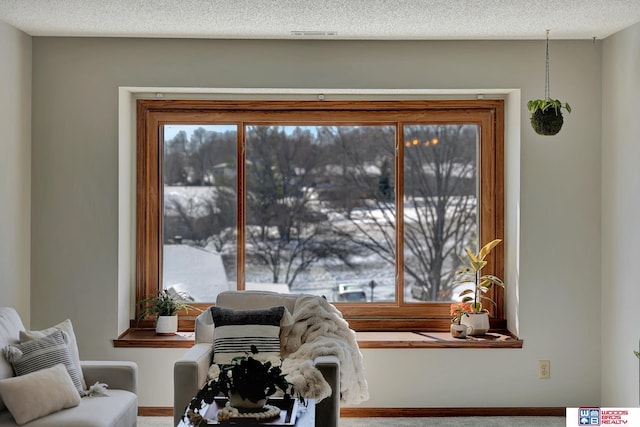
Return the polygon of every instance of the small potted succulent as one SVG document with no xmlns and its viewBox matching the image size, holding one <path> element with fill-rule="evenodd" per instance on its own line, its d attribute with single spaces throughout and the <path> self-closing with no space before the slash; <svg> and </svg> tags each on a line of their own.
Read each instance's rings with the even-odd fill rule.
<svg viewBox="0 0 640 427">
<path fill-rule="evenodd" d="M 468 317 L 471 310 L 470 304 L 458 302 L 451 304 L 450 309 L 450 315 L 454 317 L 452 317 L 452 323 L 450 327 L 450 331 L 453 338 L 466 338 L 468 326 L 461 324 L 461 321 L 464 316 Z"/>
<path fill-rule="evenodd" d="M 541 135 L 556 135 L 561 129 L 564 121 L 562 111 L 563 107 L 568 113 L 572 113 L 569 103 L 563 103 L 557 99 L 547 98 L 545 99 L 538 99 L 530 100 L 527 104 L 528 109 L 531 114 L 530 121 L 535 132 Z"/>
<path fill-rule="evenodd" d="M 188 295 L 178 292 L 171 292 L 165 289 L 155 296 L 144 299 L 138 303 L 141 307 L 139 316 L 139 320 L 147 316 L 156 316 L 156 334 L 161 335 L 173 335 L 177 332 L 178 326 L 178 319 L 177 312 L 184 308 L 188 313 L 188 309 L 197 309 L 189 304 L 189 299 Z"/>
<path fill-rule="evenodd" d="M 489 326 L 488 310 L 484 309 L 481 301 L 486 301 L 495 305 L 495 302 L 485 295 L 491 289 L 492 285 L 497 285 L 504 288 L 504 284 L 501 279 L 493 275 L 482 275 L 481 271 L 488 263 L 485 259 L 492 249 L 500 243 L 501 239 L 496 239 L 483 246 L 476 255 L 467 248 L 465 250 L 468 256 L 468 262 L 466 266 L 456 272 L 454 283 L 458 283 L 462 284 L 467 283 L 473 284 L 473 288 L 469 288 L 462 291 L 459 295 L 462 299 L 462 303 L 469 303 L 469 309 L 466 315 L 461 316 L 460 323 L 471 327 L 467 330 L 467 335 L 481 335 L 485 333 L 489 330 Z"/>
</svg>

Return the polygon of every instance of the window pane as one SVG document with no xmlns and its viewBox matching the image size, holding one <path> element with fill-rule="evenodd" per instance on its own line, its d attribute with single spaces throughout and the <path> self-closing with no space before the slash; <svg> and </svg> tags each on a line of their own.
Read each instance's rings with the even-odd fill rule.
<svg viewBox="0 0 640 427">
<path fill-rule="evenodd" d="M 395 257 L 395 205 L 394 152 L 395 130 L 394 126 L 248 126 L 246 132 L 246 285 L 247 289 L 260 287 L 280 291 L 304 292 L 323 295 L 332 301 L 366 302 L 371 301 L 393 301 L 395 297 L 394 265 Z"/>
<path fill-rule="evenodd" d="M 237 177 L 237 125 L 164 125 L 163 161 L 163 288 L 171 291 L 182 292 L 195 302 L 213 302 L 219 292 L 236 288 Z"/>
<path fill-rule="evenodd" d="M 458 300 L 457 290 L 453 283 L 453 274 L 460 265 L 460 259 L 466 246 L 475 248 L 478 234 L 478 202 L 477 167 L 479 128 L 474 125 L 405 125 L 404 130 L 404 259 L 405 300 L 410 301 L 445 301 Z"/>
</svg>

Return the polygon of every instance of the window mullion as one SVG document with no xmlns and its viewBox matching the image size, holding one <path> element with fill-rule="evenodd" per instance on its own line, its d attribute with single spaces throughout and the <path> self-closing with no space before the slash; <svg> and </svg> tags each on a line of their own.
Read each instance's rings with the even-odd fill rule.
<svg viewBox="0 0 640 427">
<path fill-rule="evenodd" d="M 237 286 L 239 290 L 245 289 L 246 242 L 246 154 L 245 123 L 240 121 L 237 125 L 237 222 Z"/>
<path fill-rule="evenodd" d="M 401 306 L 405 303 L 404 298 L 404 202 L 404 170 L 403 166 L 404 158 L 404 131 L 402 122 L 396 122 L 396 129 L 395 167 L 395 176 L 396 182 L 395 186 L 396 194 L 395 200 L 396 208 L 396 264 L 395 268 L 396 288 L 396 304 Z"/>
</svg>

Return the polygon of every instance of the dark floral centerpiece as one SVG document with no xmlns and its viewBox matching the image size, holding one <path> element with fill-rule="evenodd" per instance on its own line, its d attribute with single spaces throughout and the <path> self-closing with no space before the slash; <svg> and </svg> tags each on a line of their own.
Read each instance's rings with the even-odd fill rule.
<svg viewBox="0 0 640 427">
<path fill-rule="evenodd" d="M 187 410 L 187 415 L 192 424 L 196 425 L 203 418 L 201 412 L 203 405 L 213 403 L 216 397 L 225 396 L 230 397 L 226 407 L 227 411 L 218 411 L 218 419 L 224 419 L 245 412 L 260 418 L 268 418 L 273 415 L 278 416 L 279 409 L 266 404 L 267 397 L 273 395 L 279 388 L 284 394 L 283 399 L 290 399 L 294 391 L 293 386 L 286 379 L 280 366 L 269 360 L 262 362 L 251 356 L 258 353 L 256 346 L 252 345 L 251 350 L 252 355 L 234 357 L 229 364 L 213 364 L 209 371 L 210 380 L 198 392 L 192 399 Z M 243 401 L 247 404 L 246 409 L 239 403 L 233 403 Z M 277 409 L 276 413 L 271 414 L 272 409 Z"/>
</svg>

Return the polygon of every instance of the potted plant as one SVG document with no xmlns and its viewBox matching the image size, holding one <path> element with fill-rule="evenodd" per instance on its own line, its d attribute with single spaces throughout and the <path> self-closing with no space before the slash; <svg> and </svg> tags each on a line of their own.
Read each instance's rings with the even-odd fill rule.
<svg viewBox="0 0 640 427">
<path fill-rule="evenodd" d="M 178 319 L 177 312 L 184 308 L 188 313 L 188 309 L 196 309 L 188 303 L 188 297 L 185 293 L 171 292 L 165 289 L 155 296 L 144 299 L 139 302 L 141 309 L 139 316 L 139 320 L 147 316 L 156 316 L 156 333 L 159 335 L 173 335 L 177 332 L 178 326 Z"/>
<path fill-rule="evenodd" d="M 481 301 L 486 301 L 495 305 L 495 302 L 485 295 L 494 284 L 504 288 L 504 281 L 493 275 L 482 275 L 481 271 L 488 263 L 485 259 L 492 249 L 500 243 L 501 239 L 496 239 L 483 246 L 476 255 L 469 248 L 465 248 L 468 258 L 468 264 L 456 272 L 454 283 L 472 283 L 474 287 L 463 290 L 459 295 L 462 299 L 462 303 L 469 303 L 469 309 L 465 316 L 461 316 L 460 323 L 471 327 L 467 330 L 467 335 L 481 335 L 485 333 L 489 330 L 489 326 L 488 310 L 484 309 Z"/>
<path fill-rule="evenodd" d="M 226 395 L 229 400 L 225 408 L 217 412 L 218 421 L 228 420 L 235 417 L 241 417 L 241 413 L 250 413 L 251 417 L 258 420 L 272 418 L 278 415 L 281 411 L 278 407 L 266 404 L 268 396 L 274 394 L 278 388 L 284 393 L 284 399 L 290 399 L 293 392 L 293 387 L 286 379 L 281 368 L 281 361 L 276 358 L 262 362 L 251 356 L 258 353 L 257 346 L 251 345 L 251 355 L 234 357 L 229 364 L 212 364 L 208 373 L 209 380 L 191 400 L 187 413 L 189 420 L 195 425 L 204 419 L 200 412 L 204 404 L 211 404 L 217 396 Z"/>
<path fill-rule="evenodd" d="M 461 321 L 464 316 L 468 316 L 471 309 L 470 304 L 461 302 L 451 304 L 450 309 L 450 315 L 453 316 L 451 325 L 450 330 L 452 337 L 457 338 L 465 338 L 467 334 L 468 326 L 461 324 Z"/>
<path fill-rule="evenodd" d="M 550 97 L 549 56 L 549 34 L 550 30 L 546 30 L 546 57 L 545 80 L 545 94 L 544 99 L 535 99 L 528 101 L 527 108 L 531 114 L 530 121 L 535 132 L 541 135 L 554 135 L 558 133 L 562 127 L 563 123 L 563 117 L 561 109 L 564 108 L 570 114 L 572 109 L 568 103 L 563 103 L 559 100 Z"/>
<path fill-rule="evenodd" d="M 570 114 L 572 109 L 568 103 L 563 103 L 557 99 L 547 98 L 545 99 L 538 99 L 530 100 L 527 104 L 528 109 L 531 114 L 530 121 L 535 132 L 541 135 L 554 135 L 558 133 L 562 127 L 563 123 L 562 107 Z"/>
</svg>

